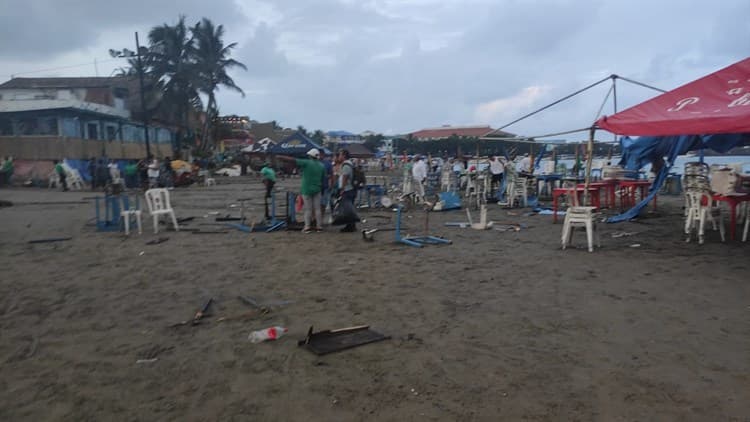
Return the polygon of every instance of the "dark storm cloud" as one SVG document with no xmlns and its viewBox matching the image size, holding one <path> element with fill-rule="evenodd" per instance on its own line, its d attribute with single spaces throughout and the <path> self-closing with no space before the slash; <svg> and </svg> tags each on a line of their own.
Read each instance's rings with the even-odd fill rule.
<svg viewBox="0 0 750 422">
<path fill-rule="evenodd" d="M 101 33 L 121 28 L 141 27 L 145 33 L 151 27 L 164 22 L 174 22 L 180 14 L 188 15 L 190 22 L 199 20 L 203 16 L 209 17 L 220 23 L 231 24 L 241 17 L 233 1 L 229 0 L 184 0 L 171 2 L 148 0 L 114 1 L 96 0 L 4 0 L 0 14 L 0 58 L 13 59 L 41 60 L 79 49 L 95 45 Z"/>
<path fill-rule="evenodd" d="M 9 72 L 38 68 L 40 57 L 89 48 L 106 53 L 107 44 L 129 45 L 133 42 L 125 29 L 145 31 L 161 22 L 174 22 L 180 13 L 187 14 L 192 22 L 204 14 L 227 27 L 226 41 L 240 43 L 234 57 L 248 65 L 248 71 L 233 70 L 232 76 L 248 94 L 246 98 L 222 90 L 219 95 L 222 112 L 245 114 L 261 120 L 276 120 L 287 126 L 303 125 L 309 128 L 405 132 L 429 125 L 483 123 L 498 126 L 614 73 L 668 90 L 748 56 L 750 1 L 726 0 L 711 3 L 703 0 L 646 1 L 542 0 L 236 0 L 241 10 L 230 0 L 215 2 L 191 0 L 172 2 L 138 0 L 128 3 L 84 1 L 10 0 L 11 7 L 4 7 L 0 19 L 0 67 Z M 609 87 L 605 85 L 508 129 L 517 133 L 535 134 L 584 127 L 593 121 Z M 623 83 L 618 84 L 618 105 L 621 109 L 656 95 L 653 91 Z M 54 66 L 64 66 L 67 59 L 61 58 Z M 612 113 L 612 104 L 606 105 L 605 112 Z"/>
</svg>

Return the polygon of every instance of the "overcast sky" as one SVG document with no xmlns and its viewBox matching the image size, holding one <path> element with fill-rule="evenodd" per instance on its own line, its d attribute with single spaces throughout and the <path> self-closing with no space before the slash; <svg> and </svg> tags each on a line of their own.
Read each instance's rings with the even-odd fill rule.
<svg viewBox="0 0 750 422">
<path fill-rule="evenodd" d="M 750 56 L 750 0 L 695 1 L 691 0 L 660 1 L 522 0 L 135 0 L 115 2 L 100 0 L 0 0 L 0 79 L 21 76 L 108 76 L 121 63 L 108 57 L 108 48 L 134 48 L 133 32 L 138 31 L 143 40 L 152 26 L 173 22 L 184 13 L 191 24 L 205 16 L 226 27 L 226 42 L 237 42 L 236 58 L 248 65 L 248 71 L 236 70 L 232 75 L 247 96 L 222 91 L 219 96 L 221 114 L 244 114 L 261 121 L 276 120 L 285 126 L 327 130 L 342 129 L 358 132 L 369 130 L 391 134 L 444 125 L 489 124 L 496 128 L 613 73 L 668 90 Z M 610 86 L 606 84 L 505 130 L 529 136 L 587 127 L 593 122 Z M 617 85 L 619 110 L 655 96 L 655 92 L 620 81 Z M 604 108 L 607 115 L 614 109 L 611 100 Z M 575 140 L 586 135 L 560 137 Z"/>
</svg>

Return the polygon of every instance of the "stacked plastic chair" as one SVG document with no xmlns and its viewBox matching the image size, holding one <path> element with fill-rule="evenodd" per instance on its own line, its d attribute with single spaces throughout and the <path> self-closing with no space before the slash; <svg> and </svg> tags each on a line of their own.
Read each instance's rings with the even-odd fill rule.
<svg viewBox="0 0 750 422">
<path fill-rule="evenodd" d="M 725 231 L 723 221 L 723 216 L 720 207 L 714 205 L 711 193 L 709 178 L 709 166 L 704 163 L 692 162 L 685 164 L 684 178 L 683 183 L 685 190 L 685 226 L 684 231 L 687 236 L 686 241 L 691 241 L 694 231 L 697 231 L 697 236 L 700 244 L 703 244 L 705 239 L 705 226 L 707 221 L 710 221 L 714 230 L 719 230 L 722 242 L 725 241 Z"/>
</svg>

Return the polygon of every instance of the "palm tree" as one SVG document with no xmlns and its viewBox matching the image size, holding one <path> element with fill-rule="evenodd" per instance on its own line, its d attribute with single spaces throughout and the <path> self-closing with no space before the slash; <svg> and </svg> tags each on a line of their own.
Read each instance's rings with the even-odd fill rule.
<svg viewBox="0 0 750 422">
<path fill-rule="evenodd" d="M 145 60 L 149 78 L 155 82 L 157 88 L 162 94 L 160 108 L 170 119 L 179 123 L 177 138 L 179 143 L 182 139 L 182 132 L 189 130 L 188 118 L 190 110 L 200 110 L 203 106 L 198 92 L 199 76 L 195 58 L 194 37 L 185 24 L 185 16 L 180 16 L 178 22 L 173 26 L 166 24 L 152 28 L 148 35 L 150 46 Z"/>
<path fill-rule="evenodd" d="M 198 89 L 209 98 L 206 109 L 210 112 L 216 109 L 216 103 L 215 92 L 222 86 L 238 92 L 244 97 L 244 93 L 227 73 L 230 68 L 238 67 L 247 70 L 245 65 L 231 58 L 231 50 L 235 48 L 237 43 L 225 45 L 223 40 L 224 32 L 223 25 L 215 26 L 208 18 L 204 18 L 190 30 L 195 41 L 194 51 L 195 63 L 199 82 Z M 201 141 L 201 148 L 206 148 L 211 120 L 211 116 L 206 116 Z"/>
</svg>

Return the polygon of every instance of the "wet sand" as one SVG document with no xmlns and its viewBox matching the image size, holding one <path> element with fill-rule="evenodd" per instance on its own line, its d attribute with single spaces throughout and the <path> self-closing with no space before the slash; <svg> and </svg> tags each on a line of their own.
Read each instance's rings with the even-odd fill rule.
<svg viewBox="0 0 750 422">
<path fill-rule="evenodd" d="M 0 199 L 14 201 L 13 207 L 0 208 L 0 419 L 8 421 L 157 420 L 281 420 L 416 420 L 747 421 L 750 416 L 750 243 L 720 243 L 718 233 L 711 231 L 704 246 L 684 241 L 679 197 L 661 197 L 659 211 L 634 222 L 600 226 L 603 248 L 587 253 L 581 232 L 574 239 L 576 248 L 560 251 L 561 224 L 553 225 L 551 216 L 524 215 L 528 210 L 506 210 L 491 204 L 488 217 L 498 223 L 526 224 L 520 232 L 447 228 L 442 223 L 467 220 L 462 210 L 430 214 L 431 233 L 453 240 L 453 244 L 419 249 L 393 243 L 393 232 L 376 232 L 374 242 L 364 242 L 360 233 L 339 233 L 334 227 L 311 235 L 298 232 L 204 234 L 152 232 L 150 218 L 145 214 L 143 236 L 95 231 L 93 202 L 63 204 L 93 196 L 89 193 L 20 189 L 0 190 Z M 178 218 L 196 217 L 183 228 L 220 231 L 209 212 L 238 215 L 237 198 L 253 196 L 250 216 L 262 216 L 261 184 L 255 179 L 220 179 L 216 188 L 191 187 L 172 191 Z M 311 325 L 319 329 L 336 329 L 365 323 L 393 339 L 320 357 L 296 346 Z M 293 301 L 259 317 L 218 322 L 219 317 L 240 315 L 250 310 L 237 296 L 246 294 L 262 302 Z M 246 338 L 251 331 L 273 325 L 288 326 L 289 334 L 275 342 L 252 344 Z M 386 210 L 362 211 L 366 227 L 393 227 L 394 213 Z M 198 326 L 169 327 L 192 316 L 209 297 L 214 297 L 210 318 Z M 410 233 L 421 234 L 424 213 L 412 209 L 403 220 Z M 29 240 L 68 236 L 73 240 L 29 245 Z M 163 237 L 170 239 L 152 246 L 145 242 Z M 280 184 L 292 188 L 300 182 L 294 179 Z"/>
</svg>

